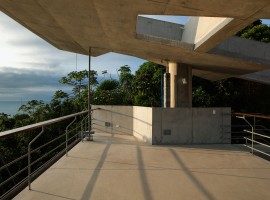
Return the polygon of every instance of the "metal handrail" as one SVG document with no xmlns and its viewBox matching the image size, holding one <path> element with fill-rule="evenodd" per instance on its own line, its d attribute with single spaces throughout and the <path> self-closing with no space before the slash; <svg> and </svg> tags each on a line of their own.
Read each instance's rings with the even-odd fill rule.
<svg viewBox="0 0 270 200">
<path fill-rule="evenodd" d="M 32 174 L 36 173 L 37 168 L 34 172 L 31 172 L 31 166 L 38 163 L 39 161 L 47 156 L 65 144 L 66 144 L 65 149 L 61 150 L 61 152 L 65 151 L 67 155 L 67 149 L 78 142 L 79 140 L 83 140 L 82 135 L 80 137 L 81 132 L 78 131 L 78 126 L 69 130 L 70 126 L 76 121 L 77 117 L 88 113 L 88 111 L 85 111 L 77 113 L 58 118 L 34 124 L 19 128 L 7 131 L 0 132 L 0 137 L 10 136 L 17 133 L 31 130 L 36 129 L 41 127 L 42 129 L 35 138 L 30 141 L 28 145 L 28 153 L 27 153 L 4 165 L 0 167 L 0 173 L 4 169 L 20 161 L 28 156 L 28 162 L 27 166 L 18 171 L 5 180 L 0 183 L 0 188 L 4 185 L 15 178 L 27 169 L 28 169 L 28 177 L 24 179 L 15 185 L 21 184 L 27 179 L 29 189 L 31 189 Z M 53 139 L 32 150 L 31 151 L 31 146 L 44 132 L 45 127 L 68 119 L 73 118 L 74 116 L 74 120 L 67 126 L 65 130 L 66 130 L 64 134 L 62 134 L 56 138 Z M 65 135 L 66 137 L 65 141 L 49 151 L 45 153 L 37 159 L 35 161 L 31 161 L 31 154 L 35 152 L 57 140 L 61 139 Z M 87 127 L 86 124 L 88 121 L 88 115 L 84 116 L 80 121 L 81 131 L 86 130 Z M 10 189 L 4 194 L 0 198 L 1 199 L 4 195 L 12 190 L 18 186 L 14 186 L 14 187 Z M 75 134 L 69 138 L 69 133 L 74 132 Z M 47 161 L 44 165 L 43 163 L 38 169 L 43 167 L 46 163 L 47 166 Z M 99 108 L 95 109 L 91 109 L 91 114 L 94 110 L 98 110 Z M 75 141 L 69 144 L 70 140 L 74 140 Z M 53 155 L 55 156 L 59 154 Z"/>
<path fill-rule="evenodd" d="M 238 118 L 242 119 L 251 127 L 252 131 L 252 154 L 254 154 L 254 150 L 253 152 L 254 146 L 254 141 L 253 143 L 254 139 L 254 128 L 250 123 L 250 122 L 246 120 L 245 116 L 241 117 L 240 116 L 236 116 L 236 118 Z"/>
<path fill-rule="evenodd" d="M 81 115 L 89 113 L 87 112 L 89 111 L 85 111 L 81 112 L 73 114 L 58 118 L 41 122 L 34 124 L 18 128 L 2 132 L 0 132 L 0 137 L 6 136 L 21 132 L 31 130 L 45 126 L 57 123 L 58 122 L 63 121 L 70 118 Z"/>
<path fill-rule="evenodd" d="M 239 112 L 235 113 L 234 114 L 234 115 L 239 116 L 239 115 L 245 117 L 253 117 L 265 119 L 270 119 L 270 116 L 266 115 L 251 114 L 241 113 L 237 113 Z"/>
<path fill-rule="evenodd" d="M 258 135 L 262 137 L 264 137 L 270 139 L 270 137 L 265 135 L 254 132 L 253 133 L 254 135 Z M 246 130 L 244 130 L 244 131 L 244 132 L 251 133 L 253 132 Z"/>
<path fill-rule="evenodd" d="M 264 135 L 260 133 L 255 132 L 256 122 L 256 118 L 269 119 L 270 119 L 270 116 L 261 115 L 251 114 L 239 113 L 235 113 L 237 119 L 238 118 L 242 119 L 251 127 L 251 131 L 244 129 L 243 131 L 251 134 L 252 136 L 252 138 L 251 139 L 247 137 L 243 137 L 245 140 L 246 138 L 246 145 L 244 145 L 252 150 L 252 154 L 254 154 L 254 150 L 268 156 L 270 156 L 270 154 L 269 154 L 258 149 L 254 148 L 254 143 L 259 144 L 266 147 L 270 148 L 270 146 L 261 142 L 258 141 L 254 139 L 254 136 L 258 136 L 263 137 L 262 139 L 262 140 L 266 140 L 264 138 L 270 139 L 270 136 Z M 253 123 L 255 124 L 251 125 L 251 123 L 245 118 L 247 117 L 252 117 L 253 119 Z M 252 145 L 251 147 L 247 145 L 247 141 L 251 141 Z M 264 127 L 263 128 L 268 131 L 270 129 L 268 129 Z M 261 131 L 263 130 L 261 129 L 257 129 Z"/>
<path fill-rule="evenodd" d="M 0 170 L 1 172 L 4 168 L 8 167 L 13 164 L 20 160 L 21 160 L 29 155 L 28 154 L 27 152 L 26 154 L 25 154 L 14 160 L 8 163 L 1 167 L 0 166 Z"/>
<path fill-rule="evenodd" d="M 269 147 L 270 149 L 270 146 L 263 143 L 259 142 L 255 140 L 253 141 L 256 143 L 262 145 L 266 147 Z M 252 141 L 250 138 L 244 137 L 246 140 Z M 269 154 L 269 156 L 270 156 L 270 155 Z"/>
</svg>

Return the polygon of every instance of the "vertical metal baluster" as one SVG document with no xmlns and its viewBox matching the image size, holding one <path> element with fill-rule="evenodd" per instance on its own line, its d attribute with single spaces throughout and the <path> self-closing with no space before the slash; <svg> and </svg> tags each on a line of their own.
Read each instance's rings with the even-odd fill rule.
<svg viewBox="0 0 270 200">
<path fill-rule="evenodd" d="M 66 127 L 66 156 L 68 156 L 68 128 L 76 121 L 77 117 L 75 117 L 73 121 Z"/>
<path fill-rule="evenodd" d="M 80 137 L 81 135 L 81 141 L 83 141 L 83 125 L 84 117 L 81 121 L 81 132 Z"/>
<path fill-rule="evenodd" d="M 28 145 L 28 186 L 30 191 L 31 189 L 31 146 L 34 141 L 35 141 L 43 134 L 44 130 L 44 126 L 42 126 L 42 130 Z"/>
</svg>

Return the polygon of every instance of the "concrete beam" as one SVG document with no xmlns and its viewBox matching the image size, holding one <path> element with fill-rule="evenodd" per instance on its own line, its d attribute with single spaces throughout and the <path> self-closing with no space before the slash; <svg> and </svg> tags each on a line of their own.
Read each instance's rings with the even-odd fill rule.
<svg viewBox="0 0 270 200">
<path fill-rule="evenodd" d="M 266 71 L 255 72 L 255 73 L 243 75 L 236 78 L 244 79 L 247 80 L 261 83 L 270 85 L 270 70 L 266 70 Z"/>
<path fill-rule="evenodd" d="M 182 39 L 182 35 L 184 31 L 184 25 L 172 23 L 140 16 L 139 15 L 137 19 L 136 32 L 136 38 L 150 42 L 158 43 L 159 44 L 171 46 L 179 48 L 183 48 L 189 50 L 193 50 L 193 47 L 194 48 L 192 43 L 183 42 Z"/>
<path fill-rule="evenodd" d="M 137 21 L 136 30 L 137 34 L 154 36 L 156 37 L 169 39 L 181 41 L 183 32 L 184 30 L 184 25 L 177 24 L 149 18 L 140 16 L 138 16 Z"/>
<path fill-rule="evenodd" d="M 221 43 L 214 48 L 208 52 L 217 55 L 226 56 L 232 58 L 249 61 L 249 62 L 264 65 L 269 65 L 270 61 L 270 46 L 269 44 L 260 42 L 238 37 L 232 37 Z M 270 70 L 270 65 L 269 68 Z"/>
</svg>

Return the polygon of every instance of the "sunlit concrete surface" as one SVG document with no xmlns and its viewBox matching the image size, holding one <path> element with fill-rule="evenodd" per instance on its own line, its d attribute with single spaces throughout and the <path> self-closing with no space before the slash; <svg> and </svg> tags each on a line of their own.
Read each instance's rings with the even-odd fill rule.
<svg viewBox="0 0 270 200">
<path fill-rule="evenodd" d="M 151 146 L 137 141 L 133 136 L 104 134 L 99 133 L 94 135 L 94 142 L 83 142 L 74 147 L 69 153 L 68 157 L 64 156 L 41 176 L 33 182 L 31 192 L 27 188 L 14 198 L 16 199 L 28 200 L 65 199 L 71 200 L 76 199 L 83 199 L 110 200 L 115 199 L 120 200 L 135 199 L 133 200 L 150 199 L 189 199 L 205 199 L 209 200 L 220 199 L 235 199 L 239 200 L 258 199 L 270 199 L 270 192 L 269 188 L 270 180 L 270 163 L 245 151 L 242 147 L 234 145 L 213 145 L 167 146 Z"/>
</svg>

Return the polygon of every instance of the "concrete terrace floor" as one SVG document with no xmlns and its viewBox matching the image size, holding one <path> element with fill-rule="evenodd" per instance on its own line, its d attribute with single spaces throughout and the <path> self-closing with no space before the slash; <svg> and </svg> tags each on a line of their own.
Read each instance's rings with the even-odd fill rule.
<svg viewBox="0 0 270 200">
<path fill-rule="evenodd" d="M 114 135 L 102 133 L 97 133 L 94 137 L 94 142 L 85 141 L 80 143 L 70 151 L 68 157 L 64 156 L 48 170 L 33 182 L 31 191 L 26 188 L 13 199 L 30 200 L 46 199 L 53 200 L 91 199 L 100 200 L 124 200 L 179 199 L 183 200 L 202 199 L 210 200 L 233 199 L 241 200 L 256 199 L 261 200 L 270 199 L 270 163 L 243 150 L 240 146 L 234 145 L 200 145 L 178 146 L 152 146 L 136 141 L 135 137 L 124 135 Z"/>
</svg>

